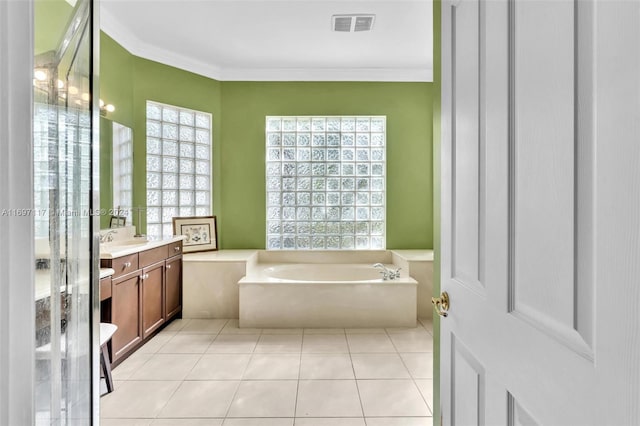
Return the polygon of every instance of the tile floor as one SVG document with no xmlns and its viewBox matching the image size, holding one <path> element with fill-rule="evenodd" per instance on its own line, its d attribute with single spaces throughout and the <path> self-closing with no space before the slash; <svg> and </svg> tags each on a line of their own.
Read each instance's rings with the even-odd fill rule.
<svg viewBox="0 0 640 426">
<path fill-rule="evenodd" d="M 397 329 L 239 329 L 237 320 L 192 320 L 175 321 L 114 370 L 115 391 L 101 398 L 101 425 L 106 426 L 400 426 L 432 426 L 432 330 L 430 321 L 419 321 L 417 328 Z"/>
</svg>

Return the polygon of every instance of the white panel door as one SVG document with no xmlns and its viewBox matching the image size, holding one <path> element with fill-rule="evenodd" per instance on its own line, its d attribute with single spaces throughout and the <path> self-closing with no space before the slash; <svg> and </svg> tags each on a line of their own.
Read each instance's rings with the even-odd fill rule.
<svg viewBox="0 0 640 426">
<path fill-rule="evenodd" d="M 640 1 L 444 0 L 442 8 L 442 288 L 450 297 L 449 315 L 441 321 L 441 396 L 443 425 L 640 425 Z"/>
</svg>

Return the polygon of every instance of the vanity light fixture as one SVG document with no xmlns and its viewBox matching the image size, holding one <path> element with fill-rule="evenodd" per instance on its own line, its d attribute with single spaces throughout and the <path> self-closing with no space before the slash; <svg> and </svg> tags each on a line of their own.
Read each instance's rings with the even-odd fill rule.
<svg viewBox="0 0 640 426">
<path fill-rule="evenodd" d="M 100 114 L 105 117 L 107 113 L 111 113 L 115 111 L 115 106 L 111 104 L 105 104 L 103 100 L 101 98 L 99 101 L 100 110 Z"/>
</svg>

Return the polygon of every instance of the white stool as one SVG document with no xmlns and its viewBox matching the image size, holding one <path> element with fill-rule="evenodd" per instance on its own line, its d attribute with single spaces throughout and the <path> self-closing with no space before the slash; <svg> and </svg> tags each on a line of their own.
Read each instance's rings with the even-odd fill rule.
<svg viewBox="0 0 640 426">
<path fill-rule="evenodd" d="M 100 358 L 101 368 L 105 378 L 108 393 L 112 392 L 114 388 L 111 372 L 111 362 L 109 357 L 108 344 L 117 329 L 116 325 L 109 323 L 100 323 L 100 347 L 101 353 Z"/>
</svg>

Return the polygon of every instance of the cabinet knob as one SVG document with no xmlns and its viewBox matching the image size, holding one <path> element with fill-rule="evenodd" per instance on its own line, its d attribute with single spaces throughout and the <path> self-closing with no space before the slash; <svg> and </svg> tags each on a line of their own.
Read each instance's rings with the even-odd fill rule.
<svg viewBox="0 0 640 426">
<path fill-rule="evenodd" d="M 180 249 L 180 246 L 175 246 L 174 249 L 174 251 L 180 251 L 181 247 Z"/>
<path fill-rule="evenodd" d="M 166 265 L 166 269 L 171 269 L 171 265 Z"/>
<path fill-rule="evenodd" d="M 123 264 L 123 268 L 126 268 L 124 269 L 131 267 L 132 263 L 131 265 L 131 262 L 126 262 Z"/>
</svg>

